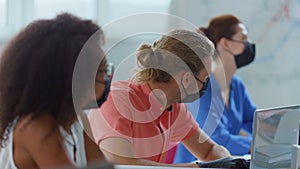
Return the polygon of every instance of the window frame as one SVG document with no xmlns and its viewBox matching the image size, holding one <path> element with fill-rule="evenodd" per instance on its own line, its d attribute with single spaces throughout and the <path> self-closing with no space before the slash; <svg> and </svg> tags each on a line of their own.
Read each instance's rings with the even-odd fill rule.
<svg viewBox="0 0 300 169">
<path fill-rule="evenodd" d="M 6 4 L 6 24 L 3 26 L 0 25 L 0 43 L 4 41 L 5 42 L 18 32 L 29 23 L 35 19 L 35 0 L 5 0 Z M 98 24 L 102 26 L 118 18 L 110 18 L 106 15 L 110 15 L 111 1 L 112 0 L 94 0 L 95 7 L 94 11 L 95 15 L 94 18 L 90 18 Z M 171 8 L 171 3 L 172 1 L 170 0 L 169 8 Z M 167 14 L 170 11 L 166 11 Z M 132 14 L 137 14 L 133 12 Z M 140 3 L 142 2 L 138 2 L 136 3 Z"/>
</svg>

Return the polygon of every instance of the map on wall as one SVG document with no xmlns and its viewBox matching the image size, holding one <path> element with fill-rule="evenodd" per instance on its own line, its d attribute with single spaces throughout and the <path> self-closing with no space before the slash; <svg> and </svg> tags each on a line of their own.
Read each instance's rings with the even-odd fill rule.
<svg viewBox="0 0 300 169">
<path fill-rule="evenodd" d="M 262 21 L 259 14 L 253 15 L 253 18 L 247 22 L 250 30 L 255 30 L 251 36 L 253 37 L 253 41 L 257 44 L 257 58 L 252 66 L 240 72 L 240 74 L 248 86 L 248 89 L 258 107 L 268 107 L 293 104 L 300 104 L 300 91 L 298 88 L 300 85 L 300 68 L 299 63 L 300 59 L 298 50 L 300 46 L 300 0 L 287 0 L 283 1 L 279 1 L 276 3 L 269 1 L 265 2 L 266 4 L 261 6 L 261 15 L 266 17 L 261 17 Z M 258 22 L 255 20 L 261 20 Z"/>
<path fill-rule="evenodd" d="M 244 81 L 250 95 L 259 108 L 263 108 L 286 105 L 300 104 L 300 75 L 300 46 L 300 0 L 250 0 L 242 1 L 226 0 L 222 1 L 212 0 L 193 0 L 186 6 L 186 10 L 173 10 L 183 17 L 189 20 L 197 26 L 207 26 L 209 19 L 214 16 L 227 13 L 235 14 L 244 22 L 248 29 L 249 33 L 249 37 L 256 45 L 256 58 L 254 63 L 237 71 L 237 73 Z M 176 3 L 182 3 L 180 0 Z"/>
</svg>

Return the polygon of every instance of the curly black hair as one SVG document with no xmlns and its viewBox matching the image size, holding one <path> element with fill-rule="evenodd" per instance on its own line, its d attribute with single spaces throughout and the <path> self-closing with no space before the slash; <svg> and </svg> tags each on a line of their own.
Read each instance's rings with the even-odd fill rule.
<svg viewBox="0 0 300 169">
<path fill-rule="evenodd" d="M 58 126 L 63 126 L 71 122 L 76 118 L 76 114 L 74 108 L 72 96 L 72 80 L 74 67 L 79 54 L 86 41 L 96 32 L 100 34 L 99 39 L 104 38 L 103 32 L 99 26 L 90 20 L 84 20 L 68 13 L 61 13 L 53 19 L 38 20 L 33 22 L 26 27 L 10 41 L 2 53 L 0 65 L 0 142 L 2 147 L 6 139 L 13 122 L 16 118 L 20 118 L 29 115 L 33 118 L 37 117 L 43 114 L 50 114 L 55 120 Z"/>
</svg>

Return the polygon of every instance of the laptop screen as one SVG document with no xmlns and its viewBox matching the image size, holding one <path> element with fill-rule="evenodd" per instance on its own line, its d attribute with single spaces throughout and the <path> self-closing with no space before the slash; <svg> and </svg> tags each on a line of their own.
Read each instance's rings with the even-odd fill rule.
<svg viewBox="0 0 300 169">
<path fill-rule="evenodd" d="M 251 168 L 254 169 L 279 168 L 291 168 L 291 146 L 294 144 L 298 144 L 299 138 L 300 112 L 300 104 L 295 106 L 287 106 L 261 110 L 257 110 L 255 113 L 253 127 L 253 136 L 251 152 Z"/>
</svg>

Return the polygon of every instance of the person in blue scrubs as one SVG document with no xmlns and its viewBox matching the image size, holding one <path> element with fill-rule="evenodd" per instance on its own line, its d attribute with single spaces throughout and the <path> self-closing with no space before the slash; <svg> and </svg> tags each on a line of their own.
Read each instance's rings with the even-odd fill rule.
<svg viewBox="0 0 300 169">
<path fill-rule="evenodd" d="M 250 98 L 243 82 L 235 73 L 237 69 L 247 65 L 253 61 L 255 56 L 255 45 L 249 42 L 248 38 L 248 34 L 244 24 L 234 15 L 227 14 L 211 18 L 208 28 L 199 28 L 198 33 L 205 34 L 215 45 L 217 52 L 215 56 L 210 77 L 210 82 L 206 93 L 199 99 L 188 105 L 188 109 L 194 116 L 201 127 L 214 141 L 228 149 L 232 155 L 243 155 L 249 153 L 252 139 L 252 127 L 253 117 L 256 107 Z M 174 162 L 176 163 L 189 162 L 197 159 L 181 144 L 178 147 Z"/>
</svg>

